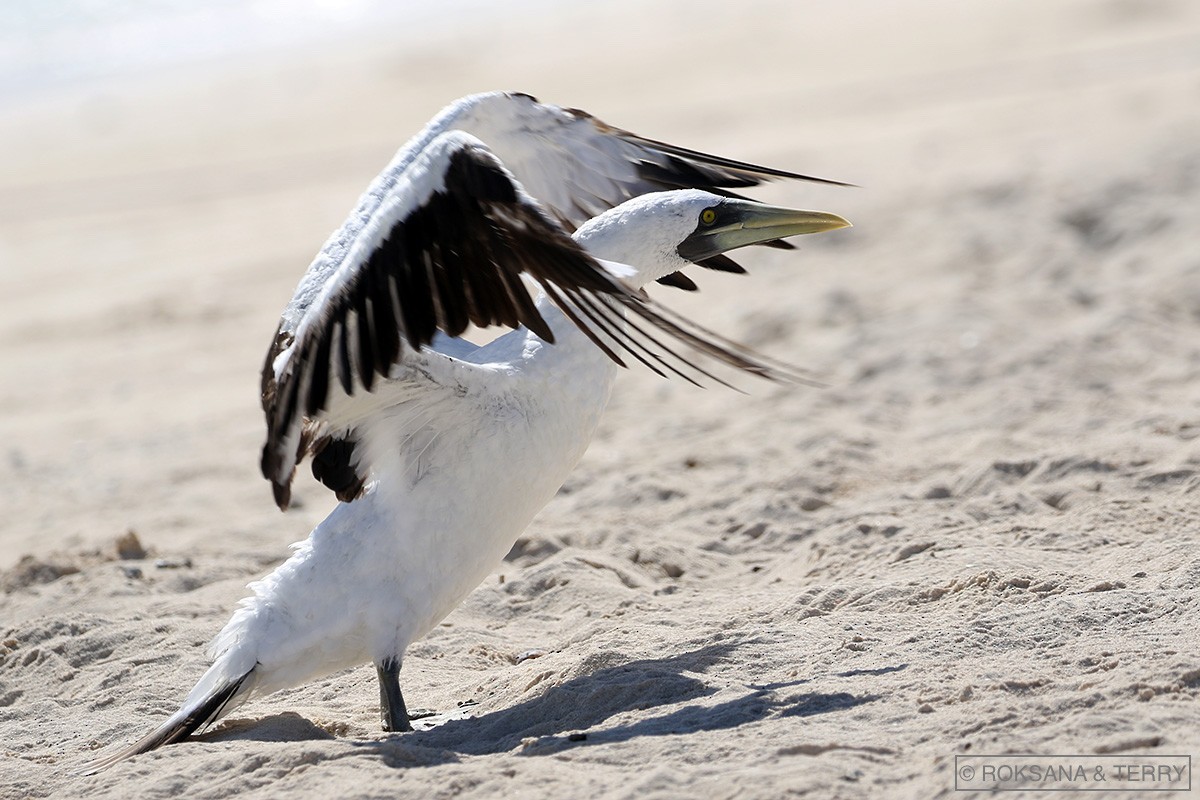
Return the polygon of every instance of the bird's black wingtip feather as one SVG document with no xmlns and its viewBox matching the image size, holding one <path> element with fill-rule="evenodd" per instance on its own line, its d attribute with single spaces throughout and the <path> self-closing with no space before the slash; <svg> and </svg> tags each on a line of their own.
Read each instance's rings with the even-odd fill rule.
<svg viewBox="0 0 1200 800">
<path fill-rule="evenodd" d="M 814 183 L 854 188 L 861 188 L 857 184 L 833 179 L 799 173 L 718 156 L 633 134 L 626 134 L 626 137 L 652 149 L 713 167 L 721 168 L 751 175 L 760 180 L 783 179 L 797 180 Z"/>
</svg>

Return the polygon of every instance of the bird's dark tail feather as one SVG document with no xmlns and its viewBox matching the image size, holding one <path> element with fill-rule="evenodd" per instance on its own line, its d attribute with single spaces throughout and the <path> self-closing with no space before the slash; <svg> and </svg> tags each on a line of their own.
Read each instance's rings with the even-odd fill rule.
<svg viewBox="0 0 1200 800">
<path fill-rule="evenodd" d="M 86 764 L 79 772 L 83 775 L 90 775 L 102 771 L 123 760 L 181 740 L 218 719 L 245 700 L 254 682 L 248 680 L 256 671 L 252 669 L 239 677 L 222 681 L 210 691 L 202 692 L 200 697 L 196 698 L 197 690 L 193 691 L 181 709 L 156 729 L 132 745 L 117 752 Z"/>
</svg>

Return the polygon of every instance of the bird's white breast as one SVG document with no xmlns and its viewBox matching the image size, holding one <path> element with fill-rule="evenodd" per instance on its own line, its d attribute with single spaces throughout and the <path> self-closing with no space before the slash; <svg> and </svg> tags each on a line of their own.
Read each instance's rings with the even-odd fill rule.
<svg viewBox="0 0 1200 800">
<path fill-rule="evenodd" d="M 226 628 L 257 627 L 247 639 L 258 639 L 263 692 L 399 653 L 443 619 L 496 567 L 537 513 L 550 501 L 586 449 L 610 395 L 616 367 L 568 321 L 552 309 L 547 313 L 558 342 L 551 347 L 523 329 L 491 348 L 481 348 L 479 359 L 502 353 L 516 355 L 505 363 L 507 389 L 491 394 L 482 413 L 466 415 L 461 424 L 412 436 L 413 419 L 383 416 L 362 432 L 373 448 L 394 447 L 395 457 L 380 460 L 366 494 L 353 502 L 340 504 L 280 568 L 253 587 L 256 595 Z"/>
</svg>

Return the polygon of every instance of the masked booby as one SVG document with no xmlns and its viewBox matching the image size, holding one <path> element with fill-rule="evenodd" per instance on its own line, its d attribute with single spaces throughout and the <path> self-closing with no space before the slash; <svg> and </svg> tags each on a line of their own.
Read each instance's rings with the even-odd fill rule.
<svg viewBox="0 0 1200 800">
<path fill-rule="evenodd" d="M 641 289 L 652 280 L 693 290 L 683 270 L 694 265 L 743 272 L 725 253 L 752 244 L 784 245 L 783 238 L 848 226 L 837 215 L 760 205 L 731 191 L 779 178 L 839 183 L 699 153 L 616 129 L 581 111 L 542 104 L 526 94 L 496 92 L 466 97 L 450 105 L 400 150 L 318 254 L 284 311 L 264 364 L 261 386 L 267 433 L 260 464 L 279 506 L 286 509 L 296 466 L 308 456 L 315 476 L 343 500 L 278 569 L 257 582 L 211 645 L 212 664 L 175 713 L 145 738 L 84 768 L 90 773 L 192 734 L 248 700 L 369 662 L 377 666 L 384 731 L 412 730 L 398 678 L 405 649 L 451 612 L 498 564 L 536 513 L 552 498 L 587 447 L 609 396 L 619 366 L 631 361 L 696 382 L 720 378 L 713 370 L 722 366 L 776 380 L 802 380 L 795 371 L 730 342 L 663 308 Z M 505 325 L 513 330 L 481 347 L 458 337 L 470 326 Z"/>
</svg>

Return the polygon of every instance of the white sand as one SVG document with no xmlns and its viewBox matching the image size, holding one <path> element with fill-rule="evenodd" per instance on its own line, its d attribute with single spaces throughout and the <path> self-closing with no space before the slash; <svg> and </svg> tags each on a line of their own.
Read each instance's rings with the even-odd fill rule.
<svg viewBox="0 0 1200 800">
<path fill-rule="evenodd" d="M 0 581 L 0 797 L 782 797 L 954 797 L 954 755 L 971 753 L 1200 754 L 1200 556 L 1200 5 L 1184 0 L 929 2 L 853 4 L 669 2 L 626 4 L 492 26 L 414 51 L 347 43 L 319 55 L 264 58 L 213 75 L 196 69 L 49 99 L 0 116 Z M 407 736 L 379 733 L 375 673 L 368 667 L 253 702 L 217 731 L 83 779 L 70 773 L 102 747 L 131 742 L 171 712 L 205 667 L 204 650 L 252 579 L 276 565 L 332 504 L 324 491 L 301 479 L 298 510 L 280 516 L 255 468 L 262 435 L 256 376 L 277 316 L 310 258 L 389 155 L 447 100 L 487 88 L 518 88 L 658 139 L 863 184 L 857 191 L 802 185 L 768 187 L 763 199 L 843 213 L 856 228 L 802 242 L 799 253 L 747 253 L 750 277 L 698 274 L 700 296 L 660 291 L 667 303 L 763 351 L 821 371 L 830 389 L 752 388 L 750 397 L 625 374 L 593 449 L 514 554 L 440 629 L 410 649 L 402 676 L 409 704 L 463 717 Z M 134 529 L 150 558 L 116 561 L 115 539 Z"/>
</svg>

